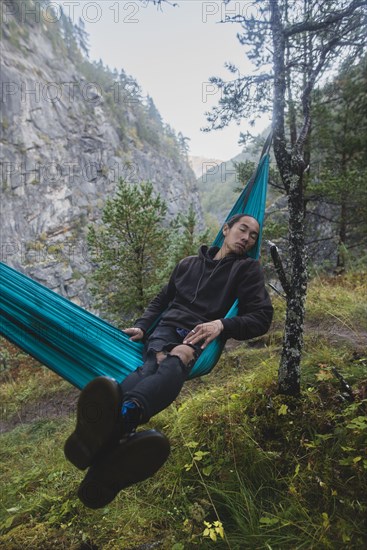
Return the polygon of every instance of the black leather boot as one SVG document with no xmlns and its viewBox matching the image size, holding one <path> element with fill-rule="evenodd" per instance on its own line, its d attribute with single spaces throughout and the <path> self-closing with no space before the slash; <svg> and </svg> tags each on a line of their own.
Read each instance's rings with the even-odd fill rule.
<svg viewBox="0 0 367 550">
<path fill-rule="evenodd" d="M 111 378 L 105 377 L 97 377 L 84 387 L 77 403 L 77 420 L 75 430 L 66 441 L 64 448 L 64 454 L 69 461 L 78 468 L 83 470 L 89 466 L 105 451 L 118 445 L 121 435 L 121 410 L 122 398 L 119 384 Z"/>
</svg>

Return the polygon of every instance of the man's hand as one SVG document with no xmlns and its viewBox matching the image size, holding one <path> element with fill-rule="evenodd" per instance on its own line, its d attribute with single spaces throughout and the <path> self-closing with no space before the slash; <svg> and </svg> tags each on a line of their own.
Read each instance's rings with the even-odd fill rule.
<svg viewBox="0 0 367 550">
<path fill-rule="evenodd" d="M 144 338 L 144 332 L 142 329 L 138 328 L 128 328 L 121 331 L 123 332 L 130 336 L 131 336 L 130 339 L 132 341 L 138 341 Z"/>
<path fill-rule="evenodd" d="M 203 349 L 222 332 L 224 328 L 222 323 L 219 319 L 214 321 L 197 325 L 192 331 L 188 334 L 183 342 L 185 344 L 196 344 L 203 340 L 201 347 Z"/>
</svg>

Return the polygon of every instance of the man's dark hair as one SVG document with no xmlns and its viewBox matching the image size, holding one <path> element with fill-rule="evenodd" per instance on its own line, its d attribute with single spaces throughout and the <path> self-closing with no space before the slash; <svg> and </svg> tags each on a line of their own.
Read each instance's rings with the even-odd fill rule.
<svg viewBox="0 0 367 550">
<path fill-rule="evenodd" d="M 248 216 L 253 218 L 257 221 L 255 217 L 253 215 L 245 213 L 239 213 L 241 214 L 236 214 L 231 217 L 226 223 L 228 226 L 230 228 L 242 218 L 245 216 Z"/>
</svg>

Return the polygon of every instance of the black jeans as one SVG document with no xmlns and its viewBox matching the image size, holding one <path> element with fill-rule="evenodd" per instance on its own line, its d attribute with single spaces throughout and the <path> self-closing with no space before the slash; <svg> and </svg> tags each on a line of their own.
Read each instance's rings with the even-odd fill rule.
<svg viewBox="0 0 367 550">
<path fill-rule="evenodd" d="M 188 365 L 184 365 L 179 357 L 168 353 L 176 346 L 182 344 L 184 337 L 182 330 L 167 326 L 158 325 L 146 342 L 143 358 L 144 364 L 128 376 L 120 385 L 124 401 L 135 400 L 142 406 L 143 412 L 142 423 L 147 422 L 150 418 L 170 405 L 179 394 L 196 360 L 202 351 L 199 345 L 192 346 L 194 350 L 194 358 Z M 160 351 L 167 352 L 167 356 L 158 364 L 155 354 Z"/>
</svg>

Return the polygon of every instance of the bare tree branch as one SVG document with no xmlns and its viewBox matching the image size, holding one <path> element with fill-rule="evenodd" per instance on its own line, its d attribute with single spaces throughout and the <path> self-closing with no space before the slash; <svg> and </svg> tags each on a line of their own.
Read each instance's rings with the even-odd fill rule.
<svg viewBox="0 0 367 550">
<path fill-rule="evenodd" d="M 279 280 L 284 291 L 287 297 L 289 297 L 291 292 L 290 283 L 286 275 L 283 265 L 282 261 L 279 254 L 278 248 L 275 244 L 268 240 L 270 247 L 270 251 L 271 255 Z"/>
<path fill-rule="evenodd" d="M 354 0 L 347 8 L 338 12 L 334 13 L 320 21 L 312 21 L 314 22 L 305 21 L 292 25 L 284 30 L 285 35 L 289 37 L 300 33 L 307 32 L 316 32 L 320 30 L 323 30 L 334 25 L 342 20 L 347 17 L 353 14 L 357 9 L 367 5 L 367 0 Z"/>
</svg>

